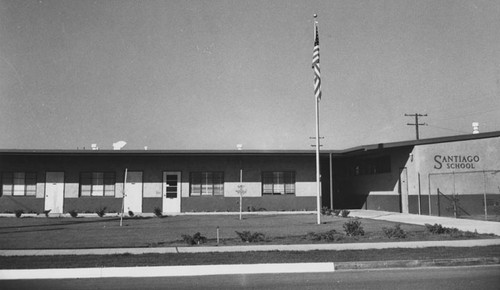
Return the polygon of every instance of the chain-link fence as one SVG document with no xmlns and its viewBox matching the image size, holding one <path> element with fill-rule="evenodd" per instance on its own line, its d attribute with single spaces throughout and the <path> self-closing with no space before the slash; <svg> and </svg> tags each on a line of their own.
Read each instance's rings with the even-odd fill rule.
<svg viewBox="0 0 500 290">
<path fill-rule="evenodd" d="M 432 215 L 445 216 L 460 218 L 480 219 L 494 221 L 500 221 L 500 170 L 478 171 L 443 173 L 433 173 L 429 174 L 429 187 L 431 198 L 430 208 Z"/>
</svg>

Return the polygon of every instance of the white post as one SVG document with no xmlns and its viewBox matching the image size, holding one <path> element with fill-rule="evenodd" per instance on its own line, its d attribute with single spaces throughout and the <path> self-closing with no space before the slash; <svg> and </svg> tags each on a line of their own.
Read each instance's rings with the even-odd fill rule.
<svg viewBox="0 0 500 290">
<path fill-rule="evenodd" d="M 317 225 L 321 224 L 321 194 L 320 173 L 320 145 L 319 122 L 319 101 L 320 103 L 319 97 L 315 95 L 315 104 L 316 126 L 316 180 L 317 202 Z M 314 18 L 314 32 L 313 34 L 314 38 L 314 42 L 316 42 L 317 22 L 316 20 L 317 16 L 315 13 Z"/>
<path fill-rule="evenodd" d="M 243 193 L 242 176 L 242 169 L 240 169 L 240 189 L 239 187 L 240 193 L 240 212 L 239 219 L 242 220 L 242 199 Z"/>
<path fill-rule="evenodd" d="M 125 188 L 126 190 L 127 174 L 128 169 L 126 167 L 125 171 L 123 187 L 122 192 L 123 196 L 122 197 L 121 217 L 120 218 L 120 227 L 122 226 L 124 210 L 124 201 L 126 193 Z"/>
<path fill-rule="evenodd" d="M 488 218 L 487 205 L 486 188 L 486 181 L 487 183 L 486 176 L 486 172 L 487 171 L 483 170 L 483 184 L 484 200 L 483 199 L 484 207 L 485 219 L 487 222 Z"/>
<path fill-rule="evenodd" d="M 317 225 L 321 224 L 321 194 L 320 173 L 320 146 L 319 125 L 319 101 L 316 97 L 315 99 L 316 103 L 316 179 L 317 201 Z"/>
</svg>

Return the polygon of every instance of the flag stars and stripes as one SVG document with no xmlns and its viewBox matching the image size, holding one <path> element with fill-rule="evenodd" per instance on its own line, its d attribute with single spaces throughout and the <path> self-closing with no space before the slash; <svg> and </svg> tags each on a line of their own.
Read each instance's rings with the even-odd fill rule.
<svg viewBox="0 0 500 290">
<path fill-rule="evenodd" d="M 315 27 L 315 36 L 313 52 L 312 65 L 313 70 L 314 74 L 314 93 L 317 100 L 321 100 L 321 84 L 320 69 L 319 42 L 319 37 L 318 28 L 316 24 Z"/>
</svg>

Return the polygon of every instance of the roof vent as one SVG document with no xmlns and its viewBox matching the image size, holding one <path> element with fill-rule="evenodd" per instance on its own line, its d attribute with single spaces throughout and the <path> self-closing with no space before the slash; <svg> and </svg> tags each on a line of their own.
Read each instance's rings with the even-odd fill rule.
<svg viewBox="0 0 500 290">
<path fill-rule="evenodd" d="M 472 124 L 473 130 L 472 134 L 477 134 L 481 133 L 479 131 L 479 123 L 477 122 L 473 122 Z"/>
<path fill-rule="evenodd" d="M 242 150 L 243 148 L 243 144 L 238 144 L 236 145 L 237 149 L 238 150 Z"/>
<path fill-rule="evenodd" d="M 91 144 L 91 150 L 98 150 L 99 149 L 97 145 L 98 144 Z"/>
<path fill-rule="evenodd" d="M 115 143 L 113 143 L 113 150 L 121 150 L 127 143 L 124 141 L 119 141 Z"/>
</svg>

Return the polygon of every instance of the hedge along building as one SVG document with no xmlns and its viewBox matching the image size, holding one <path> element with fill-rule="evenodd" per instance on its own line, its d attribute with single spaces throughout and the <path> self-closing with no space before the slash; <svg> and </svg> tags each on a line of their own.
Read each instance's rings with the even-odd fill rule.
<svg viewBox="0 0 500 290">
<path fill-rule="evenodd" d="M 291 150 L 275 151 L 245 150 L 214 151 L 114 150 L 0 150 L 1 189 L 0 212 L 12 212 L 21 209 L 25 212 L 40 212 L 47 211 L 56 214 L 72 211 L 91 212 L 104 208 L 109 212 L 120 212 L 123 202 L 125 211 L 150 213 L 157 208 L 165 213 L 231 211 L 239 211 L 239 196 L 237 192 L 240 181 L 246 191 L 243 198 L 243 210 L 293 211 L 316 210 L 315 152 Z M 362 146 L 340 151 L 321 151 L 322 205 L 333 208 L 361 208 L 438 215 L 476 215 L 497 210 L 500 202 L 500 151 L 500 132 L 487 133 Z M 125 182 L 126 197 L 121 193 Z"/>
</svg>

